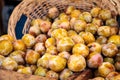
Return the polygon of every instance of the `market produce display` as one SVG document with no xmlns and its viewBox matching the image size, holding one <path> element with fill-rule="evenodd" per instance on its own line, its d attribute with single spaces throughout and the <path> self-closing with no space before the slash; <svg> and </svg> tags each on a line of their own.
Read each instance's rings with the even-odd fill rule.
<svg viewBox="0 0 120 80">
<path fill-rule="evenodd" d="M 50 8 L 48 11 L 48 15 L 46 16 L 42 19 L 35 19 L 31 21 L 29 32 L 23 36 L 21 40 L 15 40 L 12 36 L 8 35 L 7 34 L 0 37 L 0 67 L 5 68 L 3 69 L 11 70 L 15 71 L 19 73 L 28 74 L 38 75 L 38 76 L 54 78 L 58 80 L 66 80 L 70 77 L 76 74 L 86 70 L 89 69 L 88 72 L 93 75 L 90 80 L 116 80 L 120 79 L 120 72 L 119 74 L 120 68 L 120 37 L 118 24 L 115 18 L 110 11 L 106 9 L 102 9 L 97 7 L 93 8 L 90 12 L 84 12 L 80 10 L 79 10 L 72 6 L 68 6 L 68 7 L 65 11 L 61 13 L 56 7 Z M 79 77 L 75 80 L 83 79 L 84 78 Z M 89 75 L 85 72 L 82 73 Z M 91 69 L 92 73 L 89 71 Z"/>
</svg>

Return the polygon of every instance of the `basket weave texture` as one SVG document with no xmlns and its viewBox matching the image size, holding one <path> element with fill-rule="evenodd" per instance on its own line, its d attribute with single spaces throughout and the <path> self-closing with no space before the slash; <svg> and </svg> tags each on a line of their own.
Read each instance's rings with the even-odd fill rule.
<svg viewBox="0 0 120 80">
<path fill-rule="evenodd" d="M 24 34 L 28 33 L 31 20 L 34 19 L 38 18 L 42 18 L 47 15 L 47 13 L 49 9 L 50 8 L 56 6 L 59 10 L 61 12 L 65 10 L 69 5 L 71 5 L 83 11 L 90 11 L 92 8 L 98 6 L 96 7 L 105 8 L 111 10 L 113 15 L 120 15 L 120 0 L 23 0 L 14 10 L 11 16 L 10 17 L 8 27 L 8 34 L 12 36 L 16 39 L 15 28 L 17 23 L 21 17 L 22 15 L 26 15 L 27 17 L 27 19 L 24 26 L 23 30 L 23 34 Z"/>
</svg>

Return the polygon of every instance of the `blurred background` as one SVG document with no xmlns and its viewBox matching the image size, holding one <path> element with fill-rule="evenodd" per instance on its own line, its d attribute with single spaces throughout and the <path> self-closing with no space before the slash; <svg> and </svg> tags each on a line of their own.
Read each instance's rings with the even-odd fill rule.
<svg viewBox="0 0 120 80">
<path fill-rule="evenodd" d="M 13 10 L 22 0 L 0 0 L 0 35 L 8 33 L 7 32 L 7 30 L 9 18 Z"/>
</svg>

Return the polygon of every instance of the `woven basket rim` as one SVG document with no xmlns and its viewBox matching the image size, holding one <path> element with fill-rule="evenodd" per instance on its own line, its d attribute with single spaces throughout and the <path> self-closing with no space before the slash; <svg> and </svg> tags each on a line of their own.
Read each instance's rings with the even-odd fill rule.
<svg viewBox="0 0 120 80">
<path fill-rule="evenodd" d="M 93 7 L 99 6 L 98 7 L 110 9 L 113 13 L 113 14 L 117 15 L 120 14 L 120 0 L 23 0 L 13 11 L 10 17 L 8 25 L 8 34 L 12 36 L 16 39 L 15 29 L 16 25 L 20 18 L 22 14 L 26 15 L 27 17 L 27 19 L 25 23 L 23 32 L 24 34 L 27 33 L 28 29 L 29 31 L 28 26 L 29 25 L 28 22 L 29 24 L 31 20 L 35 18 L 40 18 L 40 16 L 36 13 L 31 13 L 34 12 L 35 8 L 36 10 L 38 6 L 42 6 L 42 8 L 44 11 L 45 13 L 45 10 L 49 7 L 56 6 L 57 2 L 59 6 L 60 5 L 64 5 L 65 6 L 72 5 L 78 8 L 85 10 L 89 10 Z M 43 11 L 39 12 L 39 13 L 43 13 L 41 12 Z M 62 8 L 62 7 L 63 6 L 59 7 Z M 46 6 L 43 6 L 44 5 Z"/>
</svg>

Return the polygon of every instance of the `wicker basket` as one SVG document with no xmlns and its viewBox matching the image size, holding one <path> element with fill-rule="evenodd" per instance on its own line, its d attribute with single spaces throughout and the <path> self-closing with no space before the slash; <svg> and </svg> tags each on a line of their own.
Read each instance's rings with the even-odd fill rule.
<svg viewBox="0 0 120 80">
<path fill-rule="evenodd" d="M 8 29 L 8 34 L 14 36 L 15 40 L 16 39 L 15 30 L 16 25 L 19 20 L 20 19 L 22 15 L 26 15 L 27 17 L 27 19 L 24 25 L 23 31 L 22 33 L 24 34 L 28 32 L 29 30 L 29 25 L 32 19 L 39 18 L 41 18 L 45 16 L 46 14 L 47 16 L 48 9 L 54 6 L 56 6 L 61 12 L 65 10 L 67 6 L 72 5 L 79 9 L 83 10 L 84 11 L 88 11 L 92 8 L 96 6 L 103 8 L 107 8 L 107 9 L 111 10 L 113 15 L 117 15 L 120 14 L 120 0 L 23 0 L 14 10 L 9 20 Z"/>
<path fill-rule="evenodd" d="M 97 6 L 103 8 L 105 8 L 111 10 L 113 15 L 120 15 L 120 0 L 23 0 L 14 10 L 9 20 L 8 29 L 8 34 L 12 36 L 16 39 L 15 29 L 18 21 L 19 21 L 22 15 L 28 16 L 27 17 L 27 19 L 24 25 L 23 31 L 23 35 L 24 34 L 28 33 L 30 25 L 29 25 L 32 19 L 41 18 L 42 18 L 47 15 L 48 9 L 55 6 L 59 9 L 60 12 L 64 11 L 69 5 L 75 6 L 76 8 L 81 10 L 84 11 L 90 11 L 93 7 Z M 7 76 L 11 77 L 11 78 L 7 79 L 1 79 L 2 77 L 1 78 L 0 76 L 0 80 L 17 80 L 17 76 L 15 72 L 9 72 L 5 71 L 5 72 L 4 74 L 4 70 L 2 74 L 2 70 L 0 74 L 0 75 L 4 75 L 3 77 L 6 78 L 7 78 L 6 75 L 5 77 L 6 73 L 9 73 L 9 75 Z M 89 75 L 90 76 L 89 74 L 85 73 L 82 75 L 83 78 L 84 76 L 84 79 L 80 77 L 77 77 L 79 78 L 75 80 L 88 80 L 86 79 Z M 34 78 L 30 79 L 29 77 L 29 79 L 25 78 L 24 78 L 18 79 L 20 80 L 35 80 Z M 11 73 L 16 75 L 15 79 L 13 79 L 10 75 Z M 38 78 L 40 79 L 36 79 L 38 80 L 51 80 L 47 78 L 44 79 Z M 27 76 L 25 75 L 21 75 L 25 77 Z M 70 80 L 74 80 L 72 79 L 67 79 Z M 87 77 L 85 76 L 87 75 L 88 76 Z M 87 74 L 85 75 L 83 75 L 85 74 Z"/>
</svg>

